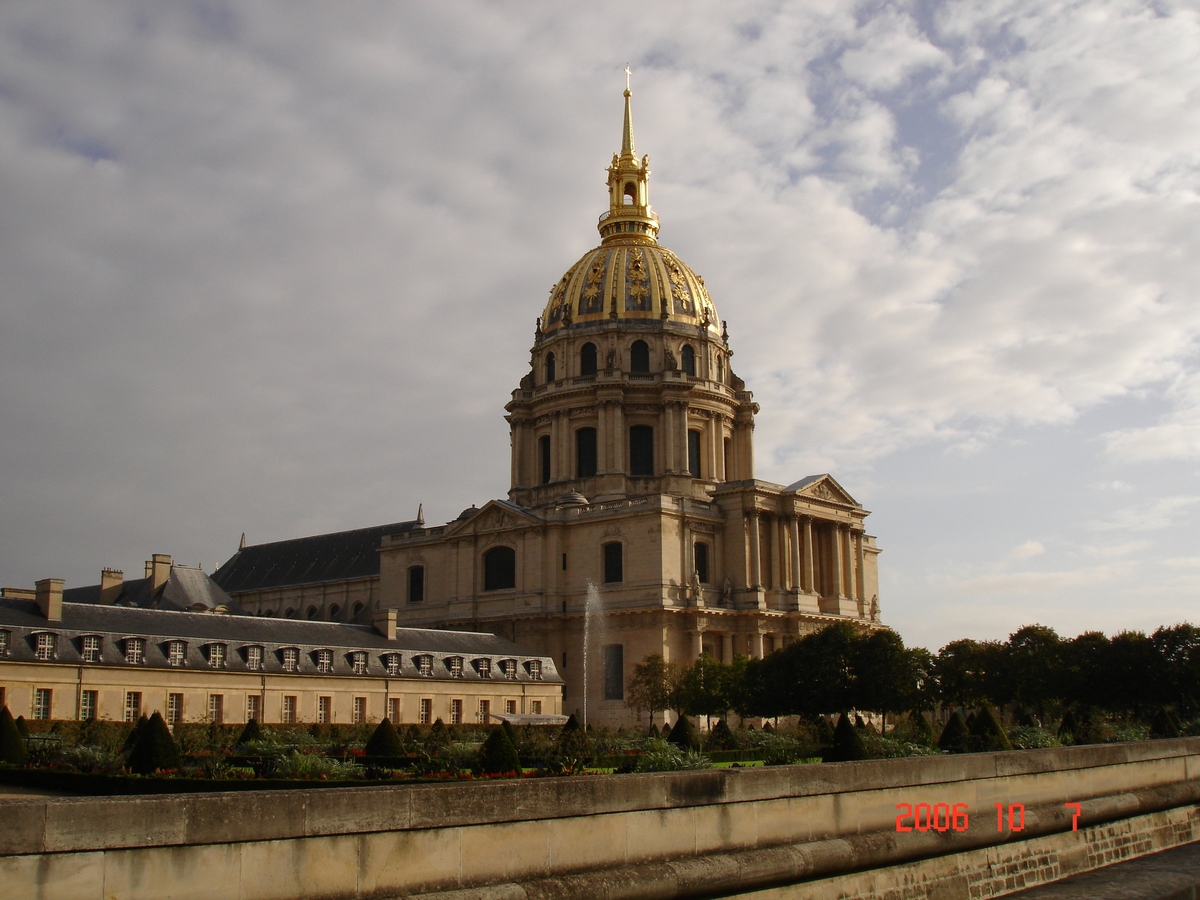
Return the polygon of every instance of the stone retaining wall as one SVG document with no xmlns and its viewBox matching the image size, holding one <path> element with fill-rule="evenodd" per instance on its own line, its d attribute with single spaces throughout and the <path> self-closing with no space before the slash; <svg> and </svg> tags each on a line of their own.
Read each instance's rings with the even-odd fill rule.
<svg viewBox="0 0 1200 900">
<path fill-rule="evenodd" d="M 1186 811 L 1200 801 L 1200 738 L 1127 744 L 916 759 L 766 768 L 348 789 L 107 798 L 20 799 L 0 802 L 0 892 L 7 896 L 110 898 L 239 896 L 247 900 L 386 897 L 464 891 L 475 897 L 587 896 L 693 896 L 777 889 L 801 879 L 832 878 L 1007 847 L 1019 857 L 1038 842 L 1069 834 L 1089 847 L 1104 839 L 1096 827 L 1169 813 L 1193 822 Z M 898 803 L 967 804 L 970 821 L 965 832 L 896 832 Z M 1025 829 L 1017 834 L 996 830 L 995 803 L 1024 805 Z M 1068 802 L 1081 803 L 1080 831 L 1074 833 Z M 1174 820 L 1180 840 L 1193 838 L 1194 825 Z M 1162 834 L 1144 845 L 1161 850 Z"/>
</svg>

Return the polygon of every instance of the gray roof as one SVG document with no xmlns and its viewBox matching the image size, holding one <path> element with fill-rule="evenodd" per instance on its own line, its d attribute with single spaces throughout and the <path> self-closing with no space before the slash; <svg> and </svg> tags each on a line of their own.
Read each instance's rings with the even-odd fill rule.
<svg viewBox="0 0 1200 900">
<path fill-rule="evenodd" d="M 202 569 L 172 564 L 167 582 L 154 592 L 150 578 L 134 579 L 123 582 L 120 593 L 112 605 L 129 606 L 153 609 L 202 612 L 215 610 L 223 605 L 230 613 L 238 614 L 242 611 L 235 601 L 211 579 Z M 101 605 L 101 586 L 97 584 L 63 590 L 64 603 Z"/>
<path fill-rule="evenodd" d="M 397 523 L 249 546 L 240 549 L 213 574 L 212 579 L 228 593 L 238 593 L 330 581 L 342 581 L 379 575 L 379 549 L 383 535 L 408 532 L 424 527 L 420 520 Z"/>
<path fill-rule="evenodd" d="M 368 674 L 383 675 L 383 653 L 400 652 L 404 661 L 401 676 L 417 676 L 412 656 L 427 653 L 442 661 L 451 656 L 518 660 L 518 681 L 533 681 L 523 663 L 541 659 L 542 681 L 561 682 L 551 659 L 489 633 L 398 628 L 394 641 L 367 625 L 148 609 L 81 603 L 64 603 L 61 622 L 47 622 L 34 601 L 0 598 L 0 628 L 11 631 L 8 659 L 34 661 L 34 633 L 51 631 L 59 635 L 56 663 L 81 664 L 81 636 L 102 636 L 100 665 L 127 665 L 122 644 L 127 637 L 145 638 L 146 667 L 167 666 L 167 642 L 173 639 L 187 642 L 187 668 L 206 668 L 208 664 L 204 649 L 209 643 L 227 643 L 229 671 L 247 671 L 244 652 L 245 646 L 263 646 L 267 674 L 283 672 L 280 651 L 292 647 L 300 649 L 300 674 L 316 673 L 315 652 L 319 649 L 334 649 L 335 674 L 349 674 L 348 651 L 365 650 L 370 658 Z M 471 666 L 463 665 L 466 678 L 479 677 Z"/>
</svg>

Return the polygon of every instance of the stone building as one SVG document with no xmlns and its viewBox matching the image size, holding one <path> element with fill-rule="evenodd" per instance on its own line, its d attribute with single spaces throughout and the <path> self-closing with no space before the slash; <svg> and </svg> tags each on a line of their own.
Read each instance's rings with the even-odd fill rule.
<svg viewBox="0 0 1200 900">
<path fill-rule="evenodd" d="M 288 577 L 285 562 L 308 540 L 314 550 L 358 536 L 378 541 L 373 564 L 364 559 L 357 575 L 363 611 L 388 607 L 404 625 L 492 631 L 555 658 L 567 685 L 563 709 L 615 724 L 634 720 L 623 698 L 634 665 L 650 653 L 685 662 L 705 652 L 727 662 L 737 653 L 758 657 L 828 623 L 849 619 L 870 627 L 879 622 L 876 542 L 863 528 L 867 511 L 828 474 L 810 476 L 785 486 L 754 478 L 753 435 L 758 403 L 731 366 L 731 338 L 701 277 L 657 240 L 660 222 L 649 201 L 649 159 L 636 155 L 630 93 L 626 90 L 621 148 L 608 167 L 608 209 L 599 219 L 600 244 L 580 258 L 555 284 L 535 330 L 530 369 L 505 407 L 511 430 L 511 483 L 507 498 L 469 509 L 447 525 L 427 528 L 423 521 L 240 549 L 213 577 L 250 611 L 263 615 L 353 616 L 345 601 L 323 605 L 316 598 L 342 594 L 350 579 Z M 308 570 L 319 575 L 335 567 L 332 556 L 307 560 Z"/>
<path fill-rule="evenodd" d="M 237 614 L 237 604 L 199 569 L 174 565 L 169 556 L 157 553 L 148 565 L 146 578 L 125 582 L 120 572 L 106 569 L 101 584 L 64 591 L 61 579 L 44 579 L 32 591 L 5 589 L 0 601 L 0 705 L 30 719 L 131 720 L 158 710 L 168 722 L 246 723 L 251 717 L 266 723 L 363 723 L 388 717 L 395 723 L 428 723 L 440 718 L 447 723 L 493 722 L 506 715 L 516 721 L 561 721 L 562 682 L 551 658 L 537 655 L 492 634 L 396 627 L 396 611 L 375 611 L 367 625 L 322 621 L 273 621 Z"/>
</svg>

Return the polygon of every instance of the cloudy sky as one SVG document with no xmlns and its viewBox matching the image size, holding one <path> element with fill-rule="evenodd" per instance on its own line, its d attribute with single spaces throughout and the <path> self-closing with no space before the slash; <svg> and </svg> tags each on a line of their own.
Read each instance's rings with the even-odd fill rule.
<svg viewBox="0 0 1200 900">
<path fill-rule="evenodd" d="M 1195 2 L 956 0 L 952 2 L 803 3 L 71 4 L 7 4 L 0 8 L 0 584 L 22 586 L 53 574 L 73 585 L 97 582 L 102 565 L 136 576 L 152 551 L 210 569 L 233 553 L 243 530 L 251 543 L 412 518 L 420 502 L 430 523 L 507 492 L 509 464 L 503 405 L 527 367 L 535 317 L 560 274 L 596 241 L 595 217 L 606 208 L 603 168 L 619 145 L 623 66 L 633 66 L 638 152 L 650 153 L 661 240 L 703 274 L 731 335 L 735 367 L 762 405 L 756 436 L 758 477 L 783 483 L 828 470 L 867 507 L 881 547 L 882 615 L 910 642 L 935 648 L 956 637 L 999 638 L 1032 621 L 1071 635 L 1200 620 L 1200 193 L 1200 9 Z"/>
</svg>

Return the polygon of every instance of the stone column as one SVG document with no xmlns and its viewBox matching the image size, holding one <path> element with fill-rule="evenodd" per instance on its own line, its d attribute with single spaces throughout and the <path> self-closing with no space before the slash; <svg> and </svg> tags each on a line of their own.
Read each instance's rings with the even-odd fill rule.
<svg viewBox="0 0 1200 900">
<path fill-rule="evenodd" d="M 510 484 L 514 486 L 524 486 L 526 482 L 523 476 L 523 468 L 522 463 L 525 459 L 524 426 L 519 422 L 512 422 L 510 434 L 511 450 L 511 463 Z"/>
<path fill-rule="evenodd" d="M 733 645 L 733 637 L 732 633 L 727 632 L 722 634 L 722 657 L 721 662 L 727 665 L 732 662 L 734 654 Z"/>
<path fill-rule="evenodd" d="M 721 467 L 719 459 L 720 453 L 720 420 L 715 416 L 710 416 L 707 421 L 707 439 L 710 463 L 706 470 L 702 464 L 702 474 L 706 479 L 716 481 L 722 480 L 720 475 Z"/>
<path fill-rule="evenodd" d="M 662 420 L 662 434 L 661 442 L 663 449 L 663 459 L 661 465 L 661 469 L 664 474 L 675 472 L 675 443 L 674 410 L 673 405 L 669 402 L 663 405 Z"/>
<path fill-rule="evenodd" d="M 750 656 L 755 659 L 763 659 L 763 636 L 760 632 L 756 631 L 750 634 Z"/>
<path fill-rule="evenodd" d="M 777 589 L 782 587 L 781 547 L 779 521 L 778 517 L 772 516 L 769 521 L 771 558 L 770 574 L 771 578 L 770 588 Z"/>
<path fill-rule="evenodd" d="M 833 564 L 832 568 L 834 576 L 834 593 L 836 597 L 841 598 L 845 596 L 845 580 L 843 542 L 843 527 L 838 523 L 831 526 Z"/>
<path fill-rule="evenodd" d="M 856 572 L 855 576 L 856 586 L 856 596 L 860 603 L 866 600 L 865 591 L 865 564 L 864 533 L 861 531 L 855 531 L 855 540 Z"/>
<path fill-rule="evenodd" d="M 703 647 L 703 630 L 699 629 L 692 633 L 693 640 L 692 655 L 693 660 L 697 659 L 702 655 Z"/>
<path fill-rule="evenodd" d="M 760 589 L 762 584 L 761 569 L 761 550 L 759 520 L 759 514 L 756 509 L 749 512 L 749 568 L 749 577 L 748 586 L 753 589 Z"/>
<path fill-rule="evenodd" d="M 610 473 L 612 465 L 610 414 L 611 406 L 608 400 L 597 401 L 596 409 L 597 417 L 597 475 Z"/>
<path fill-rule="evenodd" d="M 804 516 L 803 539 L 803 589 L 817 594 L 818 590 L 815 581 L 813 546 L 813 522 L 811 516 Z"/>
<path fill-rule="evenodd" d="M 804 591 L 803 574 L 801 563 L 801 552 L 799 522 L 798 517 L 792 516 L 788 521 L 790 537 L 792 588 L 798 591 Z"/>
<path fill-rule="evenodd" d="M 614 471 L 621 473 L 628 474 L 628 467 L 626 463 L 626 457 L 629 440 L 628 430 L 625 424 L 623 407 L 620 402 L 612 404 L 611 413 L 613 436 L 614 460 L 613 465 Z"/>
<path fill-rule="evenodd" d="M 846 596 L 851 599 L 856 599 L 855 582 L 856 581 L 853 563 L 854 556 L 853 547 L 853 534 L 848 526 L 841 526 L 843 537 L 843 549 L 844 587 Z"/>
</svg>

